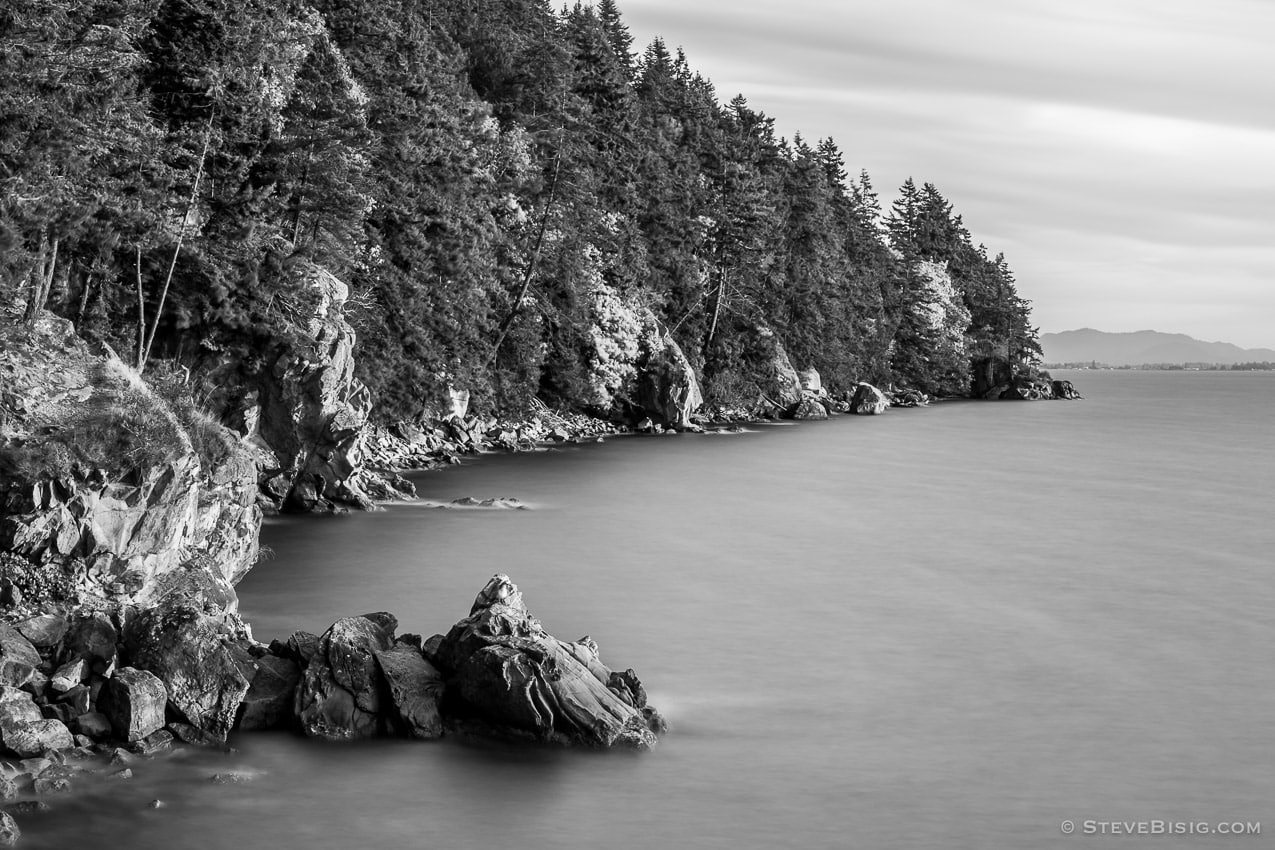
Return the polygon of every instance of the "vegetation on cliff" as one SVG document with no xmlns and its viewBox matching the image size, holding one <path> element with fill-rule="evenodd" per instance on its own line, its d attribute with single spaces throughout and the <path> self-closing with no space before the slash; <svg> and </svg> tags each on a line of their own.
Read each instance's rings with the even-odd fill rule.
<svg viewBox="0 0 1275 850">
<path fill-rule="evenodd" d="M 29 318 L 46 305 L 141 369 L 162 358 L 198 367 L 210 358 L 264 371 L 281 345 L 305 333 L 315 297 L 297 266 L 322 267 L 352 287 L 346 313 L 360 335 L 359 376 L 371 391 L 373 415 L 383 421 L 414 418 L 459 387 L 484 411 L 517 411 L 534 400 L 594 408 L 617 354 L 642 343 L 598 333 L 600 312 L 651 316 L 641 334 L 667 333 L 694 369 L 709 404 L 734 404 L 779 342 L 799 368 L 815 367 L 833 391 L 851 391 L 857 380 L 906 385 L 934 394 L 964 394 L 979 362 L 1030 360 L 1039 349 L 1008 264 L 976 243 L 934 185 L 908 182 L 885 212 L 866 173 L 850 179 L 835 141 L 776 138 L 772 120 L 738 97 L 725 102 L 684 56 L 657 40 L 637 54 L 613 0 L 556 11 L 542 0 L 287 0 L 12 0 L 0 13 L 0 297 L 26 305 Z"/>
</svg>

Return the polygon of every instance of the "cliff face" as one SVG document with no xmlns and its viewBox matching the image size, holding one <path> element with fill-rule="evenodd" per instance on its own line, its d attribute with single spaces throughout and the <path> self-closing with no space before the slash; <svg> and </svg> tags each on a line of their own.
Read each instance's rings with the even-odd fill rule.
<svg viewBox="0 0 1275 850">
<path fill-rule="evenodd" d="M 238 394 L 227 402 L 233 420 L 256 451 L 262 498 L 269 508 L 291 511 L 328 511 L 346 505 L 369 509 L 373 505 L 361 482 L 365 433 L 372 402 L 366 387 L 354 376 L 356 335 L 342 312 L 349 288 L 325 269 L 303 263 L 296 271 L 299 287 L 312 297 L 296 337 L 279 345 L 255 374 L 241 377 L 236 363 L 216 364 L 209 369 L 217 383 L 240 387 Z"/>
<path fill-rule="evenodd" d="M 256 469 L 247 448 L 191 405 L 170 404 L 113 355 L 94 356 L 67 321 L 43 313 L 32 326 L 0 322 L 0 503 L 0 551 L 11 553 L 5 574 L 12 588 L 36 601 L 61 602 L 68 607 L 150 603 L 178 589 L 222 610 L 235 609 L 234 585 L 257 560 L 260 511 L 256 504 Z"/>
</svg>

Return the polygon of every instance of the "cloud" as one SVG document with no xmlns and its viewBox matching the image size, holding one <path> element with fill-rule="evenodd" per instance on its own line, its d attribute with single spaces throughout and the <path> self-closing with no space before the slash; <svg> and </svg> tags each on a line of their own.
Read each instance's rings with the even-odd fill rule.
<svg viewBox="0 0 1275 850">
<path fill-rule="evenodd" d="M 711 79 L 725 99 L 739 92 L 776 120 L 779 133 L 836 138 L 852 172 L 866 167 L 886 201 L 906 176 L 935 183 L 954 204 L 977 239 L 1006 254 L 1046 331 L 1087 324 L 1113 330 L 1153 327 L 1275 348 L 1275 167 L 1275 109 L 1268 107 L 1275 55 L 1266 42 L 1275 28 L 1275 4 L 1260 0 L 1073 0 L 1065 5 L 1052 0 L 891 0 L 789 0 L 785 3 L 728 4 L 722 0 L 625 0 L 621 9 L 640 43 L 659 33 L 670 46 L 684 45 L 692 65 Z"/>
</svg>

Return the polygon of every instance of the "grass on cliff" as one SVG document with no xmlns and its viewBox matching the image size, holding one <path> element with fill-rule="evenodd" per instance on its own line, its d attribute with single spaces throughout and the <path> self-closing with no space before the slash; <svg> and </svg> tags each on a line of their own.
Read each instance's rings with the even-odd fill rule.
<svg viewBox="0 0 1275 850">
<path fill-rule="evenodd" d="M 234 452 L 235 444 L 230 434 L 198 404 L 181 370 L 158 368 L 150 381 L 144 381 L 136 371 L 113 358 L 93 365 L 89 375 L 92 394 L 83 402 L 65 400 L 41 411 L 28 425 L 28 433 L 0 446 L 0 472 L 27 480 L 43 480 L 70 477 L 87 477 L 95 470 L 103 470 L 110 479 L 127 478 L 131 472 L 165 465 L 194 450 L 205 472 L 215 468 Z"/>
<path fill-rule="evenodd" d="M 206 408 L 200 399 L 209 397 L 212 393 L 212 388 L 195 386 L 188 371 L 162 363 L 157 365 L 148 380 L 151 389 L 164 400 L 185 432 L 205 471 L 215 469 L 235 452 L 236 439 Z"/>
<path fill-rule="evenodd" d="M 153 395 L 135 372 L 116 360 L 94 364 L 90 372 L 91 396 L 82 402 L 64 401 L 41 411 L 28 434 L 0 448 L 0 463 L 6 470 L 28 480 L 35 480 L 75 476 L 86 477 L 95 470 L 103 470 L 112 478 L 124 477 L 132 470 L 157 467 L 172 461 L 188 450 L 188 444 L 177 421 Z"/>
</svg>

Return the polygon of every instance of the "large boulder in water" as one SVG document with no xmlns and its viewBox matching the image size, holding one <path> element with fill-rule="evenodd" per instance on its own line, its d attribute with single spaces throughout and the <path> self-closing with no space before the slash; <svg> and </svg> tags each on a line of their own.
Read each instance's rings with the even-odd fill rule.
<svg viewBox="0 0 1275 850">
<path fill-rule="evenodd" d="M 1053 397 L 1057 399 L 1074 400 L 1083 398 L 1075 389 L 1070 381 L 1060 380 L 1052 380 Z"/>
<path fill-rule="evenodd" d="M 520 592 L 507 575 L 495 575 L 479 594 L 468 617 L 460 621 L 434 647 L 433 657 L 448 678 L 448 707 L 462 720 L 471 717 L 498 730 L 529 735 L 539 740 L 599 747 L 628 746 L 647 749 L 656 743 L 655 732 L 663 730 L 663 722 L 656 711 L 645 704 L 645 694 L 632 672 L 618 678 L 600 662 L 596 644 L 587 637 L 571 644 L 549 635 L 527 611 Z"/>
<path fill-rule="evenodd" d="M 305 735 L 333 740 L 345 740 L 373 737 L 382 732 L 382 696 L 387 686 L 376 659 L 378 653 L 391 649 L 397 622 L 391 614 L 379 613 L 340 619 L 321 636 L 296 692 L 295 711 Z"/>
<path fill-rule="evenodd" d="M 877 415 L 885 412 L 889 406 L 889 401 L 881 391 L 872 385 L 862 382 L 857 385 L 850 404 L 851 412 L 860 415 Z"/>
</svg>

